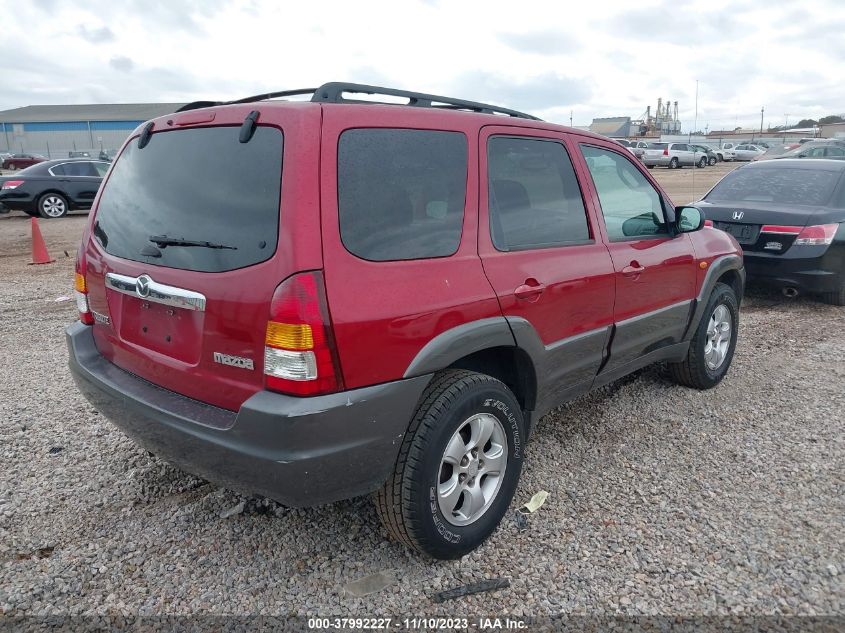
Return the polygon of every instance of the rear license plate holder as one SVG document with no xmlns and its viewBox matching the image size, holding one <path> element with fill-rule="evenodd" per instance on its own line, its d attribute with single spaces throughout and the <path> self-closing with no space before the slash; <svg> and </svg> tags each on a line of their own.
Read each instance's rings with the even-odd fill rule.
<svg viewBox="0 0 845 633">
<path fill-rule="evenodd" d="M 741 244 L 751 244 L 756 242 L 759 234 L 759 226 L 746 224 L 741 224 L 722 222 L 715 222 L 715 228 L 719 229 L 731 235 Z"/>
</svg>

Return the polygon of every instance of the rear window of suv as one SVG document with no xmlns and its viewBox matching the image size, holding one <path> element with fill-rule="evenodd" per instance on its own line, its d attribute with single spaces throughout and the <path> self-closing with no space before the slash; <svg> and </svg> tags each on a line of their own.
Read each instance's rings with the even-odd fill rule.
<svg viewBox="0 0 845 633">
<path fill-rule="evenodd" d="M 139 150 L 137 139 L 130 142 L 117 161 L 102 193 L 95 219 L 94 235 L 105 250 L 114 256 L 156 265 L 206 272 L 221 272 L 249 266 L 269 259 L 275 252 L 278 236 L 283 143 L 282 131 L 259 125 L 249 143 L 239 143 L 239 127 L 211 127 L 169 131 L 154 134 L 145 148 Z M 198 245 L 168 245 L 150 238 L 166 238 L 202 243 Z"/>
<path fill-rule="evenodd" d="M 460 242 L 464 213 L 467 172 L 467 142 L 464 134 L 456 132 L 398 129 L 355 129 L 345 131 L 340 137 L 338 149 L 338 202 L 341 239 L 347 250 L 360 258 L 373 261 L 390 261 L 442 257 L 454 254 Z"/>
</svg>

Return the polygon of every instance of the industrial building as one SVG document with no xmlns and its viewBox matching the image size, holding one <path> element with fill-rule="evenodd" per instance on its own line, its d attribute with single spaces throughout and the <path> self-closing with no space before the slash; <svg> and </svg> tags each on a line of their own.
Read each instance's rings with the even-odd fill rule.
<svg viewBox="0 0 845 633">
<path fill-rule="evenodd" d="M 0 111 L 0 152 L 40 154 L 49 158 L 64 158 L 72 151 L 88 151 L 94 157 L 101 151 L 119 148 L 128 135 L 144 121 L 173 112 L 184 104 L 175 103 L 159 103 L 155 104 L 35 105 Z"/>
<path fill-rule="evenodd" d="M 619 117 L 595 118 L 589 128 L 590 131 L 613 138 L 640 137 L 646 136 L 653 137 L 658 137 L 663 134 L 677 135 L 681 133 L 681 123 L 678 116 L 678 101 L 674 101 L 674 105 L 668 98 L 664 103 L 662 98 L 657 98 L 657 107 L 653 115 L 650 105 L 639 119 L 633 120 L 629 117 Z"/>
</svg>

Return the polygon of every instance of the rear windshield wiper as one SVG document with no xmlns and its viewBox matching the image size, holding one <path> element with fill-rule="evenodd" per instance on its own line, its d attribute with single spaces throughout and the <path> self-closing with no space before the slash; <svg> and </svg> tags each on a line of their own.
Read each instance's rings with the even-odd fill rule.
<svg viewBox="0 0 845 633">
<path fill-rule="evenodd" d="M 207 241 L 198 241 L 169 237 L 165 235 L 154 235 L 149 237 L 149 241 L 154 243 L 158 246 L 162 248 L 169 246 L 203 247 L 204 248 L 237 250 L 237 247 L 228 245 L 214 243 Z"/>
</svg>

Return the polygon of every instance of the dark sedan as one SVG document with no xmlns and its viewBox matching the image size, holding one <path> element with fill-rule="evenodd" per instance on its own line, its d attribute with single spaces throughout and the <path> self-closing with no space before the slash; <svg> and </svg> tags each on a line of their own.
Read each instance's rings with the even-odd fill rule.
<svg viewBox="0 0 845 633">
<path fill-rule="evenodd" d="M 746 272 L 750 278 L 781 288 L 786 296 L 794 296 L 801 292 L 817 294 L 825 301 L 837 305 L 845 305 L 845 185 L 845 161 L 827 160 L 782 159 L 751 163 L 727 174 L 698 204 L 715 226 L 734 236 L 744 250 Z"/>
<path fill-rule="evenodd" d="M 49 160 L 45 157 L 38 154 L 32 154 L 20 153 L 18 154 L 14 154 L 4 160 L 0 166 L 3 170 L 13 170 L 25 168 Z"/>
<path fill-rule="evenodd" d="M 20 171 L 12 176 L 0 177 L 0 206 L 6 210 L 21 210 L 33 216 L 39 215 L 45 218 L 57 218 L 66 215 L 69 210 L 90 209 L 103 178 L 110 165 L 104 161 L 80 159 L 63 159 L 43 162 Z"/>
</svg>

